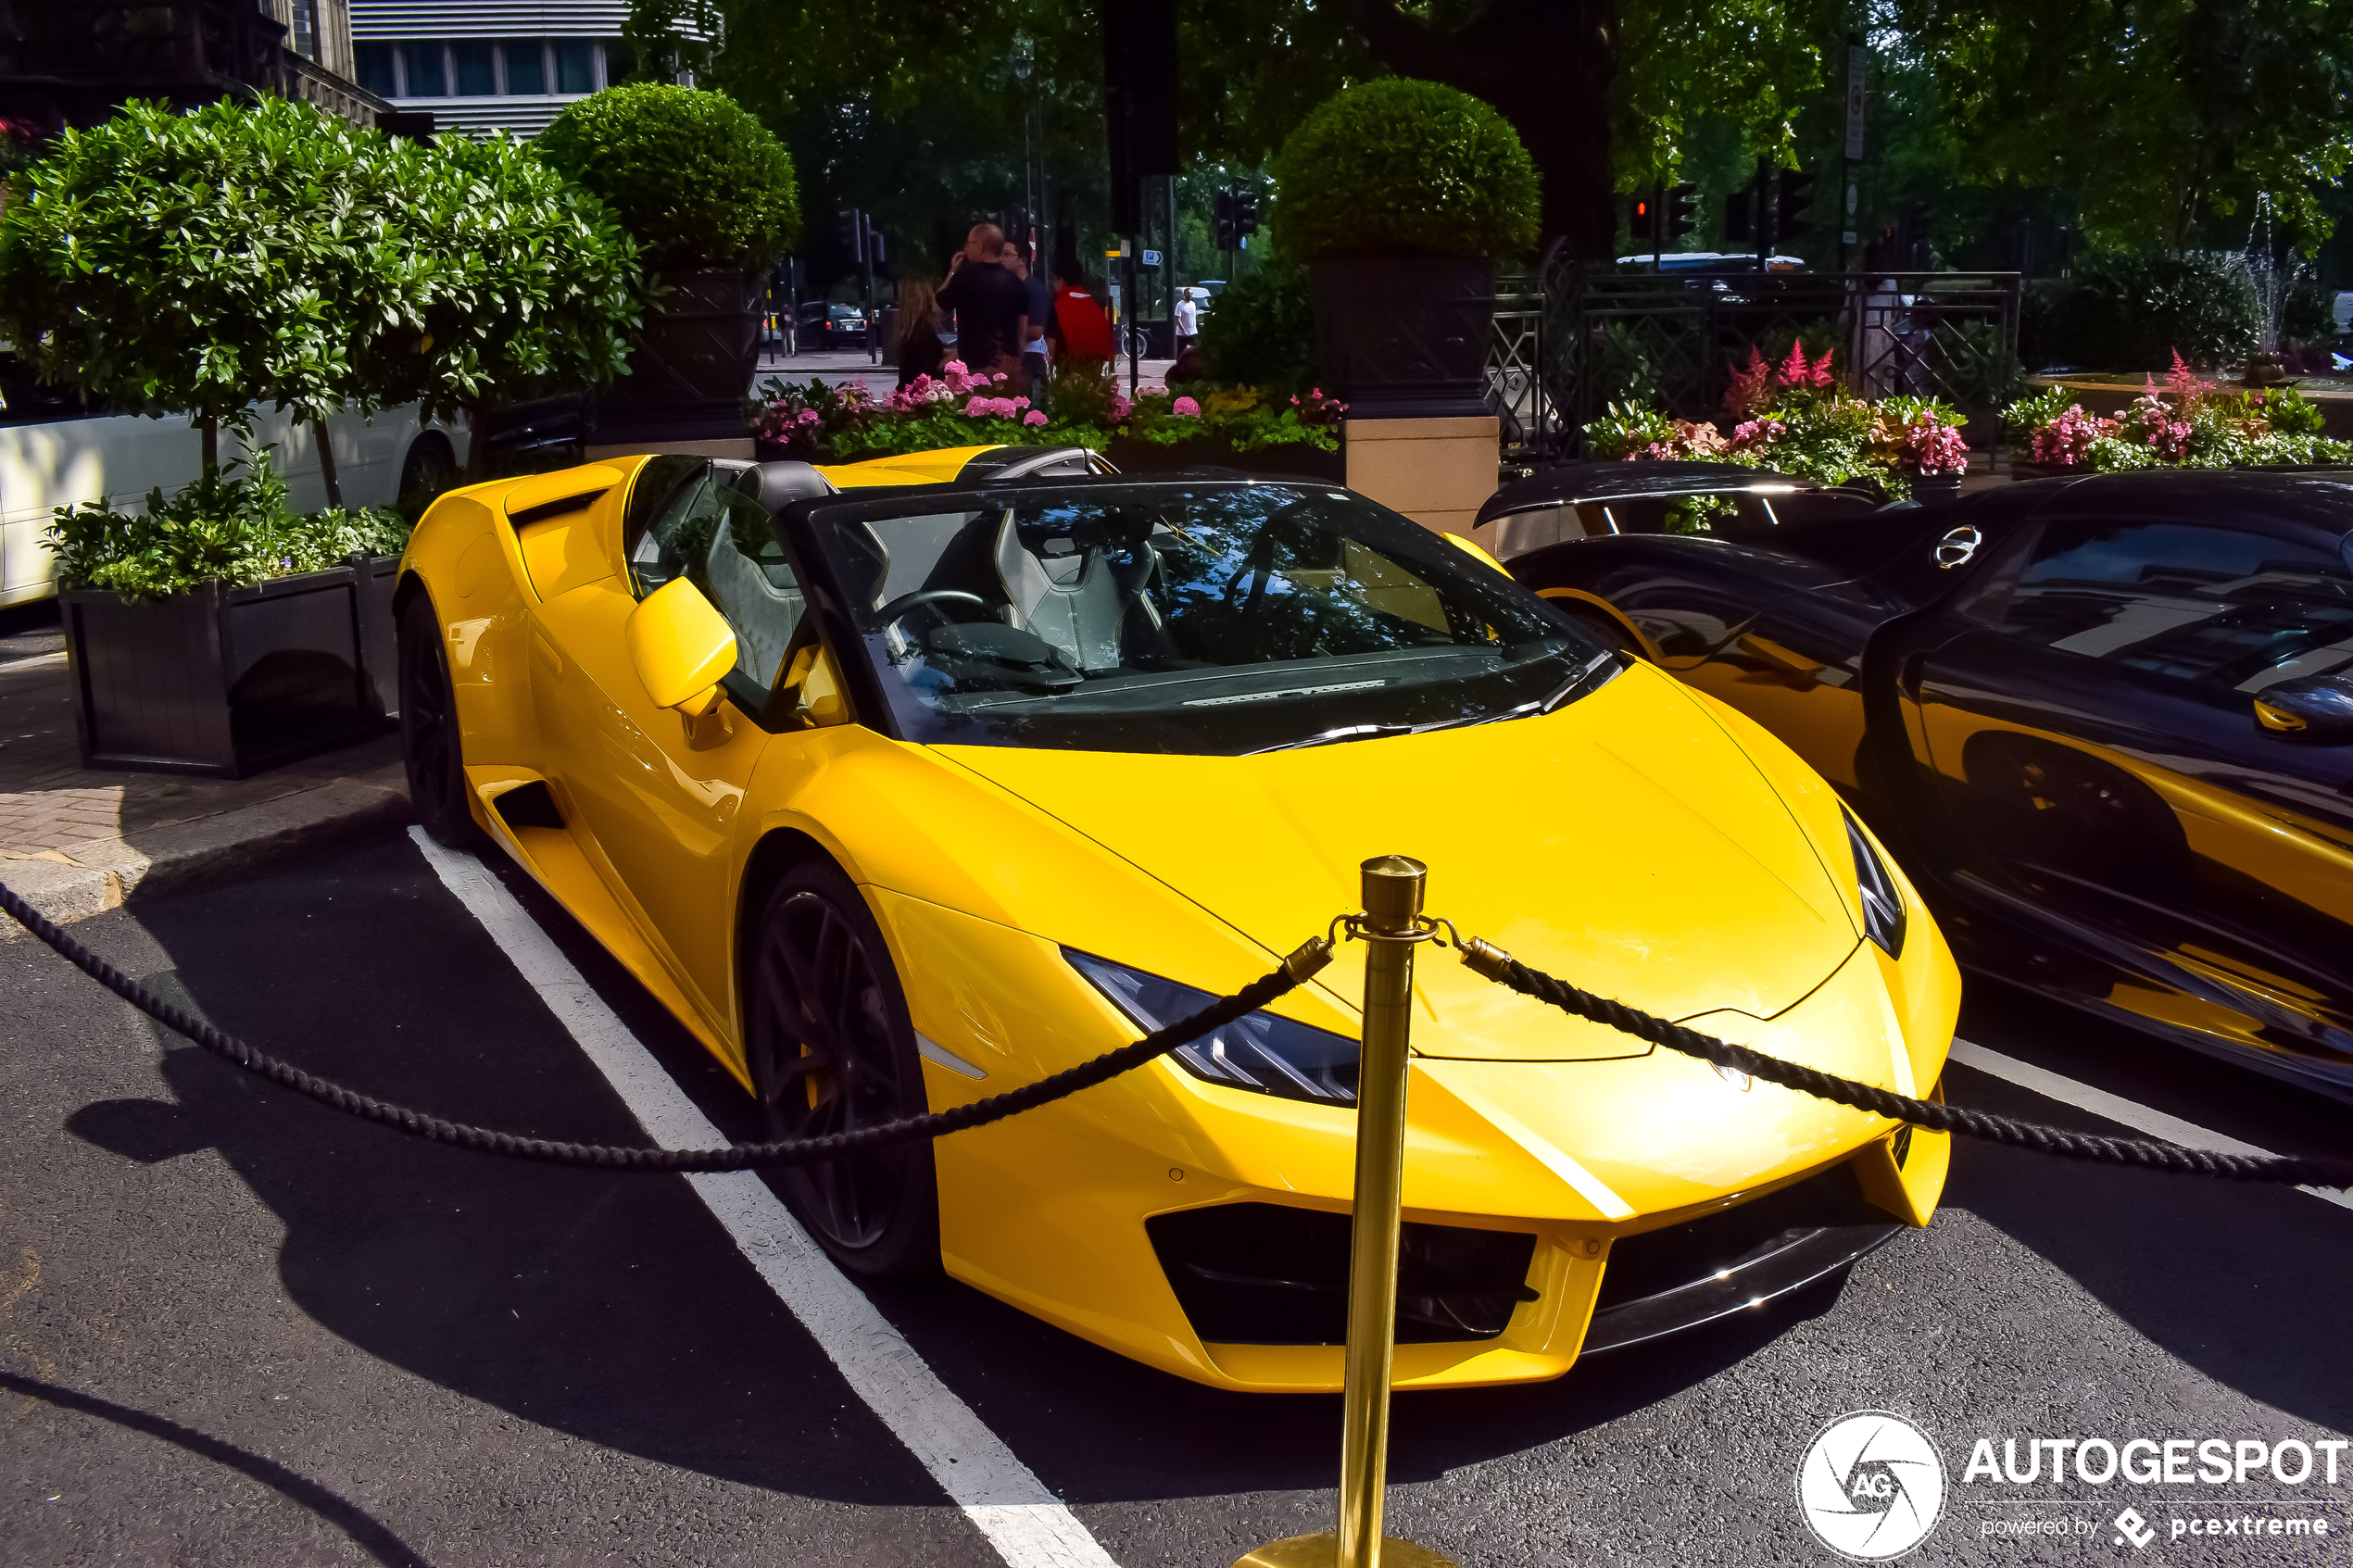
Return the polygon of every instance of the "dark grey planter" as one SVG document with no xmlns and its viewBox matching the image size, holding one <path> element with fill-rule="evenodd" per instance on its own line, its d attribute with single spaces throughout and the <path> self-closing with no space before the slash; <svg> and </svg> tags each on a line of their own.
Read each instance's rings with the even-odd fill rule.
<svg viewBox="0 0 2353 1568">
<path fill-rule="evenodd" d="M 1316 262 L 1310 269 L 1322 388 L 1348 402 L 1350 419 L 1461 417 L 1486 415 L 1484 365 L 1494 309 L 1494 265 L 1491 258 L 1354 257 Z"/>
<path fill-rule="evenodd" d="M 590 445 L 650 445 L 667 442 L 749 439 L 745 406 L 758 365 L 763 286 L 760 278 L 724 268 L 663 270 L 660 281 L 669 291 L 649 312 L 624 376 L 593 397 Z"/>
<path fill-rule="evenodd" d="M 1327 452 L 1299 445 L 1270 446 L 1241 453 L 1222 438 L 1203 437 L 1169 446 L 1113 434 L 1104 456 L 1121 473 L 1164 473 L 1206 467 L 1230 470 L 1246 474 L 1279 478 L 1308 478 L 1338 484 L 1345 483 L 1345 449 Z"/>
<path fill-rule="evenodd" d="M 85 766 L 237 777 L 372 734 L 384 729 L 396 688 L 391 664 L 390 575 L 371 559 L 242 588 L 212 583 L 157 602 L 134 603 L 104 590 L 60 590 L 82 760 Z"/>
</svg>

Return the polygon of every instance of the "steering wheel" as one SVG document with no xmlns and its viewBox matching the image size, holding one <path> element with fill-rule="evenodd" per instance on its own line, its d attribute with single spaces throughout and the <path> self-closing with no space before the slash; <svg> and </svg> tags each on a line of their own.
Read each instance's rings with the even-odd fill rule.
<svg viewBox="0 0 2353 1568">
<path fill-rule="evenodd" d="M 961 601 L 987 610 L 987 601 L 972 592 L 950 589 L 925 589 L 905 594 L 882 606 L 876 613 L 886 626 L 894 625 L 917 608 L 953 601 Z"/>
</svg>

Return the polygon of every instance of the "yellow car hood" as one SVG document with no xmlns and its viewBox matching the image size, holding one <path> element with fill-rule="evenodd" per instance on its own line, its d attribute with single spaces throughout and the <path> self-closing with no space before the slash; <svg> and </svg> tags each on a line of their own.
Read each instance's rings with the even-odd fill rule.
<svg viewBox="0 0 2353 1568">
<path fill-rule="evenodd" d="M 1583 987 L 1675 1020 L 1727 1009 L 1768 1019 L 1798 1001 L 1831 973 L 1859 941 L 1850 897 L 1755 763 L 1673 680 L 1642 665 L 1554 715 L 1246 758 L 944 746 L 937 750 L 1085 834 L 1277 954 L 1360 906 L 1358 865 L 1374 855 L 1402 852 L 1429 865 L 1428 910 Z M 1446 953 L 1425 947 L 1416 978 L 1426 1013 L 1415 1021 L 1414 1044 L 1422 1054 L 1464 1059 L 1555 1060 L 1640 1055 L 1645 1047 L 1480 981 Z M 1348 943 L 1322 983 L 1351 1007 L 1362 994 L 1362 947 Z"/>
</svg>

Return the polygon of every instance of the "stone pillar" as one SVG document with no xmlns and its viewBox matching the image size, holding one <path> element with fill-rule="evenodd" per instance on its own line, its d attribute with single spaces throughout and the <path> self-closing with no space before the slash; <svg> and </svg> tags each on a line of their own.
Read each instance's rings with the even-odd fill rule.
<svg viewBox="0 0 2353 1568">
<path fill-rule="evenodd" d="M 1347 420 L 1343 434 L 1348 487 L 1436 531 L 1469 537 L 1479 508 L 1497 491 L 1499 480 L 1499 420 L 1494 416 Z"/>
</svg>

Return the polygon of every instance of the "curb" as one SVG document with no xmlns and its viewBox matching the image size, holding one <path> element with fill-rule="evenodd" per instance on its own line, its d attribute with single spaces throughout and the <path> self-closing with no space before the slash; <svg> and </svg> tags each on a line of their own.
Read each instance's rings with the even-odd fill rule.
<svg viewBox="0 0 2353 1568">
<path fill-rule="evenodd" d="M 396 763 L 305 791 L 142 834 L 136 846 L 119 838 L 100 838 L 68 846 L 52 856 L 0 860 L 0 880 L 53 921 L 64 925 L 121 906 L 133 898 L 149 898 L 234 877 L 287 853 L 409 822 L 412 817 L 401 765 Z M 0 918 L 0 945 L 31 939 L 16 922 Z"/>
</svg>

